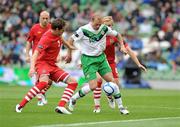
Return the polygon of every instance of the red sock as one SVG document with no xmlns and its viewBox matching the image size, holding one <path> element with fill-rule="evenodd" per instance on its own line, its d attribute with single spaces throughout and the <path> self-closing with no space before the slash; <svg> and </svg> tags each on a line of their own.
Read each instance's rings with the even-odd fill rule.
<svg viewBox="0 0 180 127">
<path fill-rule="evenodd" d="M 98 86 L 93 92 L 94 97 L 93 95 L 94 98 L 95 108 L 98 107 L 100 107 L 100 101 L 101 95 L 101 91 L 102 79 L 97 81 L 97 86 Z"/>
<path fill-rule="evenodd" d="M 102 79 L 98 79 L 97 83 L 97 87 L 101 88 L 102 83 Z"/>
<path fill-rule="evenodd" d="M 98 87 L 93 91 L 94 99 L 100 99 L 101 95 L 101 87 Z"/>
<path fill-rule="evenodd" d="M 31 100 L 43 89 L 47 86 L 47 83 L 45 82 L 40 82 L 38 83 L 30 89 L 22 101 L 21 100 L 20 107 L 22 108 L 23 107 Z"/>
<path fill-rule="evenodd" d="M 58 105 L 58 106 L 62 107 L 66 106 L 65 105 L 69 100 L 72 96 L 74 92 L 77 87 L 78 84 L 76 83 L 72 83 L 68 84 L 68 85 L 65 89 L 61 99 Z"/>
<path fill-rule="evenodd" d="M 49 82 L 47 86 L 47 88 L 46 86 L 43 90 L 42 89 L 40 93 L 44 95 L 45 95 L 46 91 L 51 87 L 52 83 L 53 82 Z"/>
</svg>

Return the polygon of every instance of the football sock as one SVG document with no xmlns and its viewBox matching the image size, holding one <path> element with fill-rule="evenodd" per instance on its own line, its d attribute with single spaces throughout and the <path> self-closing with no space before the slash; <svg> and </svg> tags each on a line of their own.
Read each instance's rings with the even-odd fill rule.
<svg viewBox="0 0 180 127">
<path fill-rule="evenodd" d="M 44 88 L 40 93 L 44 95 L 45 95 L 46 91 L 50 88 L 48 84 L 48 87 Z"/>
<path fill-rule="evenodd" d="M 37 94 L 38 101 L 41 101 L 43 96 L 45 96 L 45 94 L 50 87 L 51 87 L 52 83 L 53 82 L 49 82 L 47 86 L 46 88 L 45 86 L 45 88 L 41 90 L 41 92 Z"/>
<path fill-rule="evenodd" d="M 40 82 L 38 83 L 30 89 L 24 98 L 21 102 L 20 104 L 20 108 L 24 107 L 27 103 L 31 100 L 43 89 L 47 86 L 47 82 Z"/>
<path fill-rule="evenodd" d="M 72 97 L 75 101 L 76 100 L 80 98 L 83 97 L 91 91 L 89 84 L 85 85 L 80 89 L 82 90 L 80 90 L 73 95 Z"/>
<path fill-rule="evenodd" d="M 99 88 L 98 86 L 93 92 L 94 97 L 93 95 L 94 98 L 94 102 L 95 106 L 99 105 L 100 107 L 100 103 L 101 93 L 101 87 Z"/>
<path fill-rule="evenodd" d="M 97 84 L 98 86 L 93 92 L 94 97 L 93 95 L 94 99 L 94 101 L 95 107 L 99 106 L 100 108 L 100 102 L 101 94 L 101 90 L 102 80 L 98 80 Z"/>
<path fill-rule="evenodd" d="M 68 84 L 68 85 L 65 89 L 61 99 L 58 105 L 58 106 L 62 107 L 66 106 L 65 105 L 69 100 L 72 96 L 77 87 L 78 84 L 76 83 L 72 83 Z"/>
<path fill-rule="evenodd" d="M 117 89 L 114 91 L 114 95 L 113 95 L 118 106 L 118 108 L 123 108 L 123 105 L 120 92 L 119 88 L 116 84 L 115 88 Z"/>
</svg>

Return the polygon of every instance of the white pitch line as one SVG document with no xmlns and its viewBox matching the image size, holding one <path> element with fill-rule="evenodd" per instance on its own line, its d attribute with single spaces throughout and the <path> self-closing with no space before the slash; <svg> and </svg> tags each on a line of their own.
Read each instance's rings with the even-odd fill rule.
<svg viewBox="0 0 180 127">
<path fill-rule="evenodd" d="M 125 120 L 113 121 L 109 121 L 95 122 L 80 123 L 65 124 L 57 124 L 49 125 L 45 125 L 33 126 L 36 127 L 74 127 L 78 126 L 93 125 L 103 124 L 116 123 L 123 123 L 136 122 L 151 121 L 161 120 L 176 119 L 180 119 L 180 117 L 162 117 L 158 118 L 153 118 L 143 119 Z"/>
<path fill-rule="evenodd" d="M 159 106 L 152 106 L 138 105 L 132 106 L 134 105 L 128 107 L 142 108 L 150 108 L 159 109 L 163 109 L 176 110 L 180 110 L 180 108 L 175 107 L 171 107 Z"/>
</svg>

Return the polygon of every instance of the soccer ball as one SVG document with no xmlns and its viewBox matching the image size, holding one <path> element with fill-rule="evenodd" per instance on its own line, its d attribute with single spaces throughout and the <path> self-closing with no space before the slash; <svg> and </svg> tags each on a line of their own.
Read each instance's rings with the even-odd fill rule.
<svg viewBox="0 0 180 127">
<path fill-rule="evenodd" d="M 103 89 L 105 93 L 109 96 L 113 95 L 114 92 L 116 88 L 116 84 L 112 82 L 105 82 L 107 83 L 103 84 Z"/>
</svg>

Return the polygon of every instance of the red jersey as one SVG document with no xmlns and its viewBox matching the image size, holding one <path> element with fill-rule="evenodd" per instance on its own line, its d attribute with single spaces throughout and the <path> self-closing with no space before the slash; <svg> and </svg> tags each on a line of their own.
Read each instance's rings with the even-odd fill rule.
<svg viewBox="0 0 180 127">
<path fill-rule="evenodd" d="M 52 30 L 48 30 L 42 37 L 39 42 L 37 48 L 36 46 L 36 50 L 38 50 L 40 54 L 39 55 L 37 59 L 37 63 L 40 62 L 45 62 L 52 65 L 55 65 L 58 54 L 59 54 L 62 43 L 62 40 L 60 36 L 53 35 L 51 31 Z"/>
<path fill-rule="evenodd" d="M 120 42 L 118 40 L 115 36 L 106 36 L 106 48 L 104 52 L 105 52 L 107 59 L 109 64 L 115 63 L 115 44 Z M 126 48 L 128 45 L 127 43 L 124 44 Z"/>
<path fill-rule="evenodd" d="M 29 41 L 31 43 L 32 47 L 32 52 L 34 52 L 34 49 L 35 51 L 37 45 L 41 38 L 44 33 L 51 28 L 51 24 L 49 23 L 45 28 L 41 27 L 39 23 L 38 23 L 34 25 L 33 26 L 30 31 L 28 35 L 27 41 Z"/>
</svg>

